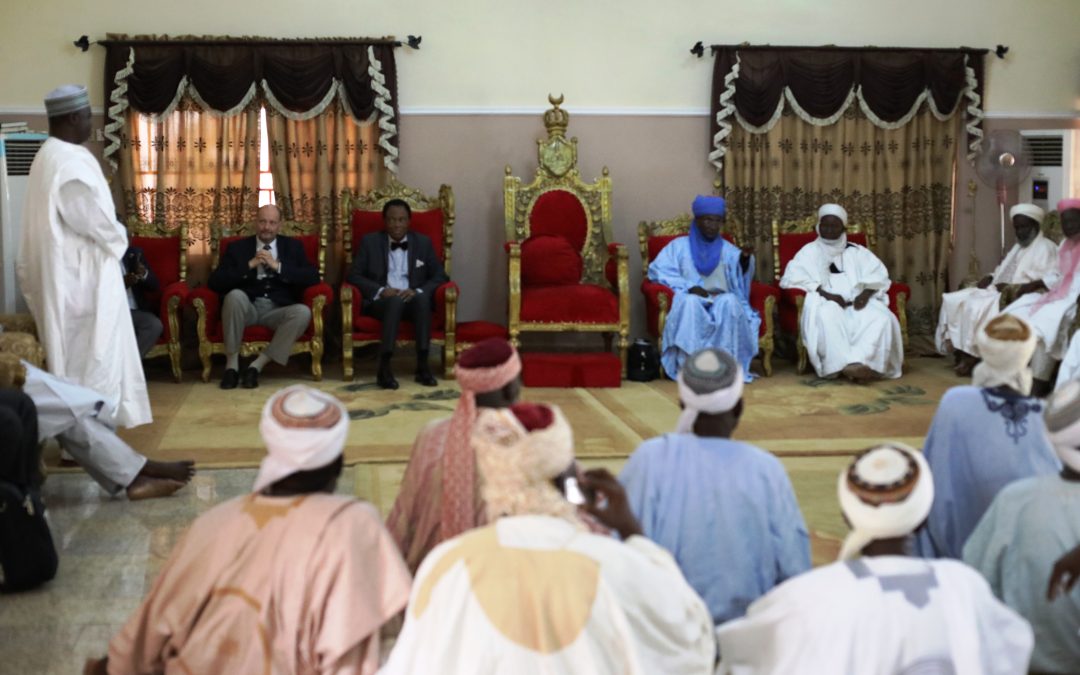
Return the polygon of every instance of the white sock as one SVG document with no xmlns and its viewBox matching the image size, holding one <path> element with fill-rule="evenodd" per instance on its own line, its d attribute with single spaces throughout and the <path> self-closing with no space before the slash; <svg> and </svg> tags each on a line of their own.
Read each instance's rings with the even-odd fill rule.
<svg viewBox="0 0 1080 675">
<path fill-rule="evenodd" d="M 261 353 L 251 364 L 250 367 L 255 369 L 259 372 L 271 360 L 265 353 Z"/>
<path fill-rule="evenodd" d="M 226 354 L 226 368 L 229 369 L 238 370 L 238 365 L 239 353 L 235 354 Z"/>
</svg>

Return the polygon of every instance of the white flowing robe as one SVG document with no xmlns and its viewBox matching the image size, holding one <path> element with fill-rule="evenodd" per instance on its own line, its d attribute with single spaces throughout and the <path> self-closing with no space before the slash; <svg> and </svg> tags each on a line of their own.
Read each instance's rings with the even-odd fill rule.
<svg viewBox="0 0 1080 675">
<path fill-rule="evenodd" d="M 865 247 L 850 243 L 840 253 L 835 255 L 817 240 L 801 248 L 788 265 L 780 282 L 781 288 L 806 291 L 799 330 L 810 361 L 819 376 L 828 377 L 838 373 L 849 364 L 860 363 L 888 378 L 899 378 L 902 372 L 903 344 L 899 322 L 888 306 L 888 290 L 891 284 L 887 270 L 882 262 Z M 816 293 L 818 287 L 851 301 L 866 289 L 876 291 L 864 309 L 856 310 L 851 306 L 844 308 Z M 829 272 L 831 263 L 839 269 L 839 273 Z"/>
<path fill-rule="evenodd" d="M 953 560 L 930 561 L 889 555 L 834 563 L 787 581 L 750 606 L 746 617 L 723 624 L 717 631 L 721 658 L 718 675 L 820 675 L 896 675 L 900 673 L 955 673 L 959 675 L 1018 675 L 1026 672 L 1034 638 L 1029 623 L 995 598 L 983 577 L 969 567 Z"/>
<path fill-rule="evenodd" d="M 1040 343 L 1040 348 L 1050 359 L 1061 360 L 1068 344 L 1067 329 L 1075 316 L 1077 298 L 1080 294 L 1080 272 L 1074 275 L 1070 286 L 1062 297 L 1042 305 L 1037 311 L 1033 311 L 1033 306 L 1044 294 L 1027 294 L 1019 298 L 1005 308 L 1002 313 L 1012 314 L 1026 321 L 1036 333 Z M 1052 289 L 1063 279 L 1060 269 L 1062 263 L 1059 262 L 1057 276 L 1053 277 L 1054 285 L 1046 284 Z M 1059 261 L 1061 257 L 1061 247 L 1059 247 Z M 1036 372 L 1036 377 L 1040 377 L 1040 373 Z"/>
<path fill-rule="evenodd" d="M 116 416 L 108 422 L 120 426 L 131 427 L 152 422 L 150 404 L 119 262 L 128 245 L 125 229 L 115 219 L 115 209 L 107 182 L 95 157 L 83 147 L 50 137 L 43 145 L 32 164 L 27 191 L 21 246 L 16 267 L 21 286 L 45 349 L 49 372 L 77 383 L 105 396 Z"/>
<path fill-rule="evenodd" d="M 633 536 L 626 542 L 576 529 L 571 523 L 551 516 L 507 517 L 444 542 L 425 558 L 414 583 L 404 626 L 382 674 L 469 675 L 476 673 L 626 675 L 711 673 L 715 652 L 712 622 L 706 606 L 686 582 L 670 554 L 642 536 Z"/>
<path fill-rule="evenodd" d="M 1040 234 L 1026 247 L 1015 244 L 993 273 L 991 285 L 984 289 L 972 287 L 944 294 L 935 339 L 936 347 L 939 353 L 948 354 L 948 346 L 977 356 L 976 336 L 981 328 L 991 319 L 999 314 L 1000 292 L 994 287 L 998 284 L 1023 284 L 1041 280 L 1048 289 L 1058 282 L 1060 275 L 1057 268 L 1057 244 Z M 1041 293 L 1033 293 L 1037 298 Z"/>
</svg>

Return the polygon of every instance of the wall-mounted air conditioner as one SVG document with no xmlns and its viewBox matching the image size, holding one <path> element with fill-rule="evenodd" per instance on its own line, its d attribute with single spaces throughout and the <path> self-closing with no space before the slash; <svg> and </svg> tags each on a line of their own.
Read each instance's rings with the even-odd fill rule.
<svg viewBox="0 0 1080 675">
<path fill-rule="evenodd" d="M 49 135 L 40 133 L 0 133 L 0 313 L 28 312 L 25 302 L 18 288 L 15 272 L 15 262 L 21 239 L 23 209 L 30 168 L 34 158 Z"/>
<path fill-rule="evenodd" d="M 1054 209 L 1060 199 L 1080 195 L 1080 133 L 1067 128 L 1067 130 L 1024 130 L 1020 132 L 1028 152 L 1031 169 L 1029 176 L 1020 184 L 1018 195 L 1020 202 L 1032 202 L 1048 211 Z"/>
</svg>

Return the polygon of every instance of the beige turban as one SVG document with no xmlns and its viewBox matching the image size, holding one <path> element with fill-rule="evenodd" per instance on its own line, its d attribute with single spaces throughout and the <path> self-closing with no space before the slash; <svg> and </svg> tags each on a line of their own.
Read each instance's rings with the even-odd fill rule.
<svg viewBox="0 0 1080 675">
<path fill-rule="evenodd" d="M 80 85 L 63 85 L 48 93 L 44 100 L 47 117 L 58 117 L 90 107 L 88 95 L 86 88 Z"/>
<path fill-rule="evenodd" d="M 677 378 L 679 395 L 684 407 L 676 426 L 675 433 L 693 433 L 693 428 L 699 413 L 716 414 L 727 412 L 735 408 L 742 396 L 744 385 L 744 379 L 742 369 L 732 356 L 724 351 L 716 349 L 706 349 L 697 352 L 689 357 Z"/>
<path fill-rule="evenodd" d="M 852 529 L 843 544 L 840 555 L 841 561 L 857 557 L 865 546 L 874 540 L 901 537 L 909 534 L 919 527 L 929 514 L 933 501 L 934 492 L 933 479 L 928 465 L 920 452 L 903 444 L 894 442 L 872 448 L 857 456 L 848 469 L 841 472 L 838 481 L 838 494 L 841 508 Z"/>
<path fill-rule="evenodd" d="M 979 387 L 1008 386 L 1024 396 L 1029 395 L 1032 384 L 1032 374 L 1029 364 L 1036 347 L 1036 336 L 1028 324 L 1018 317 L 1008 314 L 1001 314 L 987 323 L 977 334 L 976 343 L 982 361 L 973 369 L 972 384 Z"/>
<path fill-rule="evenodd" d="M 265 403 L 259 429 L 267 450 L 254 485 L 254 491 L 258 492 L 281 479 L 298 472 L 321 468 L 329 464 L 342 454 L 348 431 L 349 417 L 346 409 L 335 397 L 304 385 L 293 385 L 277 392 Z"/>
<path fill-rule="evenodd" d="M 1041 225 L 1042 224 L 1046 214 L 1042 208 L 1030 203 L 1015 204 L 1009 211 L 1010 220 L 1017 215 L 1023 215 L 1031 218 Z"/>
<path fill-rule="evenodd" d="M 574 459 L 572 430 L 558 407 L 527 403 L 519 403 L 509 408 L 486 408 L 481 410 L 473 430 L 472 441 L 482 482 L 481 493 L 485 502 L 489 521 L 505 516 L 522 515 L 551 515 L 577 522 L 576 509 L 558 491 L 551 481 L 569 468 Z"/>
<path fill-rule="evenodd" d="M 1051 395 L 1047 402 L 1044 417 L 1049 439 L 1062 462 L 1074 471 L 1080 472 L 1080 381 L 1073 380 L 1066 383 Z"/>
</svg>

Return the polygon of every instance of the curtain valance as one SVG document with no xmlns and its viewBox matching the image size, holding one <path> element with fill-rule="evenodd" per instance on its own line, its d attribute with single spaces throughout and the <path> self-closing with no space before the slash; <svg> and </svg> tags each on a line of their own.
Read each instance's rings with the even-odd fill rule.
<svg viewBox="0 0 1080 675">
<path fill-rule="evenodd" d="M 820 126 L 835 124 L 850 106 L 857 103 L 868 120 L 882 129 L 896 129 L 908 123 L 925 103 L 936 118 L 943 121 L 958 113 L 964 115 L 970 158 L 980 149 L 982 135 L 983 60 L 986 50 L 966 49 L 912 49 L 816 47 L 766 47 L 713 45 L 715 58 L 712 85 L 712 146 L 708 158 L 720 171 L 734 121 L 751 133 L 766 133 L 777 124 L 787 104 L 803 121 Z"/>
<path fill-rule="evenodd" d="M 396 173 L 398 150 L 398 114 L 396 68 L 394 57 L 395 42 L 390 39 L 343 39 L 291 40 L 211 38 L 172 39 L 111 36 L 106 41 L 105 87 L 108 104 L 105 157 L 115 166 L 114 154 L 119 150 L 125 112 L 130 108 L 140 113 L 162 117 L 171 113 L 186 95 L 211 114 L 226 116 L 238 115 L 257 97 L 289 119 L 304 120 L 320 115 L 335 99 L 353 119 L 362 124 L 377 122 L 380 130 L 379 141 L 386 167 Z"/>
</svg>

